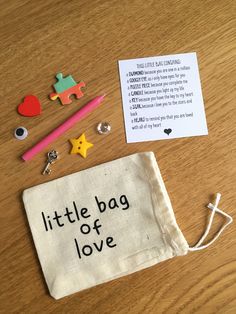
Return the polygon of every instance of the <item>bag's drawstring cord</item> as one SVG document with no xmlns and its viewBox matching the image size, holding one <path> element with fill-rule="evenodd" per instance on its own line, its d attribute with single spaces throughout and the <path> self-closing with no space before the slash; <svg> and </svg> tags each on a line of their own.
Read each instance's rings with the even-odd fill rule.
<svg viewBox="0 0 236 314">
<path fill-rule="evenodd" d="M 206 229 L 204 233 L 197 243 L 192 247 L 189 247 L 189 251 L 194 251 L 201 250 L 206 248 L 215 242 L 227 226 L 233 222 L 233 218 L 229 215 L 223 211 L 218 208 L 219 200 L 220 202 L 221 194 L 217 192 L 216 197 L 215 203 L 214 205 L 210 203 L 207 206 L 208 208 L 212 210 L 208 224 Z M 204 245 L 201 245 L 206 238 L 209 233 L 210 230 L 213 222 L 214 216 L 216 212 L 220 214 L 225 217 L 227 221 L 226 222 L 220 229 L 216 234 L 211 241 Z"/>
</svg>

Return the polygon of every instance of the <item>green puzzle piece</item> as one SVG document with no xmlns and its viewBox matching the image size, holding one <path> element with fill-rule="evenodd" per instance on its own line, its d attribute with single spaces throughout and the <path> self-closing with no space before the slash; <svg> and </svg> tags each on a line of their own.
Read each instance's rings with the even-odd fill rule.
<svg viewBox="0 0 236 314">
<path fill-rule="evenodd" d="M 70 75 L 64 78 L 63 77 L 62 73 L 58 73 L 56 76 L 58 82 L 54 84 L 54 88 L 57 93 L 61 93 L 69 88 L 73 87 L 74 86 L 78 84 L 74 81 L 74 80 L 72 76 Z"/>
</svg>

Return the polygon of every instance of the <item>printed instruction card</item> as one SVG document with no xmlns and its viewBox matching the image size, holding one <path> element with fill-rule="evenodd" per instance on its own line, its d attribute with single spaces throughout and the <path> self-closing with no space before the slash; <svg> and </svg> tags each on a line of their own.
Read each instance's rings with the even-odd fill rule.
<svg viewBox="0 0 236 314">
<path fill-rule="evenodd" d="M 208 133 L 200 80 L 196 53 L 181 54 L 144 58 L 119 61 L 119 67 L 126 134 L 127 143 L 158 140 L 185 137 L 207 135 Z"/>
</svg>

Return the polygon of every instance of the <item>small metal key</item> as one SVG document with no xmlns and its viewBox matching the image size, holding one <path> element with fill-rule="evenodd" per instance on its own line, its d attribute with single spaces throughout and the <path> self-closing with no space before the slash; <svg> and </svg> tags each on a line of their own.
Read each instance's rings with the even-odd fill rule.
<svg viewBox="0 0 236 314">
<path fill-rule="evenodd" d="M 50 165 L 54 163 L 58 158 L 58 152 L 54 150 L 50 151 L 47 155 L 48 156 L 47 163 L 42 174 L 44 175 L 46 174 L 50 174 L 51 172 Z"/>
</svg>

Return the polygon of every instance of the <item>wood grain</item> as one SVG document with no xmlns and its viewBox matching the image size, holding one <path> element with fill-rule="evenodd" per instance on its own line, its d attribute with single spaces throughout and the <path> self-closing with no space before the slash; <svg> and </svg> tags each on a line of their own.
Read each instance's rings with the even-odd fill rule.
<svg viewBox="0 0 236 314">
<path fill-rule="evenodd" d="M 215 192 L 222 192 L 221 207 L 234 217 L 236 213 L 235 185 L 236 169 L 236 23 L 235 18 L 236 4 L 234 0 L 211 1 L 167 0 L 152 1 L 96 0 L 85 1 L 39 0 L 0 0 L 1 48 L 0 52 L 1 84 L 1 130 L 0 134 L 1 164 L 1 294 L 0 301 L 2 313 L 228 313 L 236 313 L 236 239 L 235 226 L 231 225 L 214 245 L 206 250 L 170 260 L 129 276 L 104 284 L 56 301 L 49 296 L 41 271 L 21 200 L 22 191 L 28 187 L 133 153 L 152 150 L 156 156 L 180 227 L 190 244 L 194 244 L 204 229 L 208 213 L 204 206 Z M 117 60 L 188 52 L 197 51 L 209 132 L 209 136 L 132 144 L 126 144 L 124 129 Z M 26 164 L 18 157 L 40 138 L 77 110 L 77 103 L 84 104 L 93 97 L 105 92 L 107 96 L 104 104 L 80 123 L 58 139 L 54 147 L 60 151 L 61 160 L 53 166 L 51 178 L 41 175 L 47 149 Z M 87 83 L 86 96 L 67 107 L 62 107 L 48 100 L 55 73 L 60 72 L 73 75 L 77 80 L 83 79 Z M 34 118 L 24 118 L 17 114 L 16 107 L 26 94 L 36 94 L 42 102 L 43 114 Z M 84 132 L 94 146 L 86 160 L 68 154 L 70 147 L 68 139 Z M 95 131 L 95 124 L 104 119 L 111 122 L 114 131 L 107 137 L 98 136 Z M 12 134 L 14 129 L 20 125 L 27 127 L 30 134 L 26 140 L 21 142 L 15 140 Z M 213 226 L 215 231 L 223 221 L 219 217 Z"/>
</svg>

